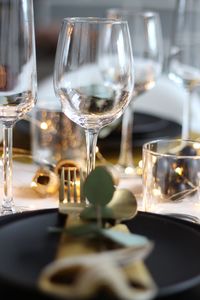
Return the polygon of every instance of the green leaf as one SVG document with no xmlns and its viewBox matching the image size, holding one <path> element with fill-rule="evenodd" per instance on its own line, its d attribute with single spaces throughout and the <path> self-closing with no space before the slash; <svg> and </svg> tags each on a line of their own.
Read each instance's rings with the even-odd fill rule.
<svg viewBox="0 0 200 300">
<path fill-rule="evenodd" d="M 138 247 L 142 247 L 146 246 L 151 242 L 145 237 L 140 235 L 134 234 L 127 232 L 123 232 L 115 230 L 109 229 L 104 229 L 100 228 L 95 224 L 86 224 L 84 225 L 80 225 L 63 228 L 55 227 L 49 227 L 49 231 L 52 233 L 65 233 L 74 237 L 94 237 L 102 236 L 102 237 L 110 240 L 115 243 L 124 247 L 131 247 L 133 246 Z"/>
<path fill-rule="evenodd" d="M 105 206 L 111 200 L 114 192 L 115 191 L 114 184 L 113 180 L 111 175 L 105 167 L 99 166 L 98 166 L 90 173 L 86 179 L 86 180 L 83 187 L 83 191 L 85 196 L 91 204 L 98 205 Z"/>
<path fill-rule="evenodd" d="M 86 208 L 80 213 L 80 217 L 83 219 L 90 220 L 96 220 L 97 218 L 97 213 L 96 208 L 95 206 L 91 206 Z M 114 219 L 113 214 L 111 209 L 107 207 L 100 207 L 101 211 L 101 215 L 102 219 Z"/>
<path fill-rule="evenodd" d="M 101 234 L 105 237 L 115 242 L 116 243 L 123 245 L 121 246 L 129 247 L 133 246 L 140 247 L 147 246 L 145 245 L 149 244 L 149 240 L 145 237 L 140 235 L 134 234 L 127 232 L 123 232 L 107 229 L 101 229 Z"/>
</svg>

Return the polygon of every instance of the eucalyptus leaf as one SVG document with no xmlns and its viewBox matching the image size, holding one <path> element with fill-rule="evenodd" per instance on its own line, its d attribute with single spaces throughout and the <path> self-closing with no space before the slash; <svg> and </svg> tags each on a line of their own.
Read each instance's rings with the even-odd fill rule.
<svg viewBox="0 0 200 300">
<path fill-rule="evenodd" d="M 136 215 L 137 211 L 137 202 L 135 197 L 132 192 L 126 189 L 119 189 L 117 190 L 116 190 L 111 201 L 109 202 L 108 207 L 112 209 L 113 213 L 115 219 L 120 220 L 125 220 L 133 218 Z"/>
<path fill-rule="evenodd" d="M 75 237 L 82 237 L 97 236 L 95 237 L 101 236 L 112 241 L 113 242 L 124 247 L 133 247 L 131 246 L 139 247 L 143 247 L 147 246 L 150 242 L 147 238 L 141 235 L 133 234 L 129 232 L 124 232 L 111 229 L 104 229 L 100 228 L 95 224 L 83 224 L 81 225 L 68 227 L 64 228 L 54 227 L 49 227 L 49 231 L 52 233 L 65 233 L 69 235 L 71 235 Z"/>
<path fill-rule="evenodd" d="M 83 219 L 89 220 L 93 220 L 97 219 L 97 213 L 96 208 L 95 206 L 91 206 L 86 208 L 80 213 L 80 217 Z M 102 219 L 112 219 L 114 218 L 112 210 L 108 207 L 100 207 L 101 211 L 101 215 Z"/>
<path fill-rule="evenodd" d="M 107 229 L 101 229 L 101 231 L 100 231 L 102 235 L 103 236 L 123 246 L 128 247 L 133 247 L 131 246 L 139 247 L 143 247 L 149 244 L 149 240 L 145 237 L 141 235 L 134 234 L 127 232 L 123 232 Z"/>
<path fill-rule="evenodd" d="M 114 191 L 115 191 L 113 179 L 111 175 L 105 167 L 99 166 L 98 166 L 89 174 L 85 181 L 83 188 L 84 195 L 91 204 L 105 206 L 112 199 Z"/>
</svg>

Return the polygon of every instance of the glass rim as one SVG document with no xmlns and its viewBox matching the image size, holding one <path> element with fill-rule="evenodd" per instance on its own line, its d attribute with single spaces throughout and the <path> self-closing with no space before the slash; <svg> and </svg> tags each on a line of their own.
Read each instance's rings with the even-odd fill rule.
<svg viewBox="0 0 200 300">
<path fill-rule="evenodd" d="M 65 23 L 93 23 L 111 24 L 128 24 L 126 20 L 122 20 L 114 18 L 110 18 L 92 17 L 67 17 L 62 20 Z"/>
<path fill-rule="evenodd" d="M 174 157 L 183 159 L 185 158 L 200 159 L 200 155 L 185 155 L 169 153 L 165 153 L 159 152 L 155 150 L 152 150 L 148 148 L 150 145 L 161 144 L 173 143 L 177 143 L 177 147 L 178 146 L 182 143 L 180 142 L 184 142 L 188 144 L 195 144 L 199 146 L 196 150 L 200 150 L 200 141 L 198 141 L 190 139 L 156 139 L 158 140 L 154 140 L 144 143 L 142 149 L 142 150 L 149 153 L 150 154 L 159 157 L 157 156 L 168 157 Z"/>
<path fill-rule="evenodd" d="M 126 14 L 127 15 L 138 15 L 138 16 L 140 15 L 147 18 L 158 17 L 159 15 L 156 11 L 148 10 L 137 10 L 131 7 L 132 8 L 110 8 L 105 11 L 109 12 L 113 12 L 120 13 L 121 11 L 122 15 L 122 16 Z"/>
</svg>

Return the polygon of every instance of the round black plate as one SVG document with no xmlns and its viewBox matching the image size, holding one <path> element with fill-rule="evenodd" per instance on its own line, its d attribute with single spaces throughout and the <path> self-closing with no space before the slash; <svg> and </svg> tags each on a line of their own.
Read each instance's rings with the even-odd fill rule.
<svg viewBox="0 0 200 300">
<path fill-rule="evenodd" d="M 181 134 L 181 127 L 178 123 L 151 115 L 136 112 L 134 115 L 134 120 L 132 137 L 133 147 L 141 147 L 145 143 L 149 141 L 154 139 L 165 138 L 175 138 Z M 121 123 L 106 137 L 98 140 L 98 145 L 102 151 L 108 151 L 106 150 L 112 151 L 119 150 L 120 146 L 121 134 Z"/>
<path fill-rule="evenodd" d="M 155 243 L 154 249 L 145 262 L 155 280 L 159 289 L 159 296 L 168 295 L 181 291 L 200 283 L 200 231 L 194 229 L 178 221 L 158 215 L 143 213 L 139 213 L 134 219 L 126 223 L 133 232 L 145 235 Z M 0 286 L 6 283 L 9 287 L 22 287 L 33 291 L 37 289 L 37 279 L 43 267 L 54 259 L 59 236 L 48 232 L 48 226 L 56 226 L 62 221 L 56 210 L 46 210 L 37 212 L 25 213 L 0 219 L 0 224 L 1 228 L 0 233 Z"/>
</svg>

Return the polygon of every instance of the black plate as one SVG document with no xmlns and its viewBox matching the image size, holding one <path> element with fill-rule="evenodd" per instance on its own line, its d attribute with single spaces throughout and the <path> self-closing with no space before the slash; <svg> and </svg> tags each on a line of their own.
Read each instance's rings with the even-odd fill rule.
<svg viewBox="0 0 200 300">
<path fill-rule="evenodd" d="M 188 226 L 181 222 L 162 216 L 144 213 L 139 213 L 136 218 L 126 223 L 132 231 L 147 236 L 156 243 L 154 249 L 146 261 L 146 263 L 159 288 L 159 296 L 164 296 L 176 293 L 187 289 L 200 283 L 200 231 Z M 33 292 L 36 291 L 37 279 L 40 272 L 44 266 L 54 259 L 59 236 L 48 233 L 48 226 L 58 225 L 61 221 L 56 210 L 46 210 L 44 211 L 34 212 L 21 214 L 0 219 L 1 228 L 0 233 L 0 287 L 4 285 L 8 287 L 19 287 Z"/>
<path fill-rule="evenodd" d="M 139 113 L 135 113 L 134 116 L 133 133 L 132 135 L 133 147 L 141 147 L 145 143 L 149 141 L 154 139 L 165 138 L 175 138 L 181 134 L 181 127 L 178 123 L 151 115 L 147 114 Z M 120 146 L 121 134 L 121 123 L 106 137 L 98 140 L 98 144 L 101 150 L 106 152 L 108 150 L 112 150 L 114 151 L 119 150 Z"/>
</svg>

